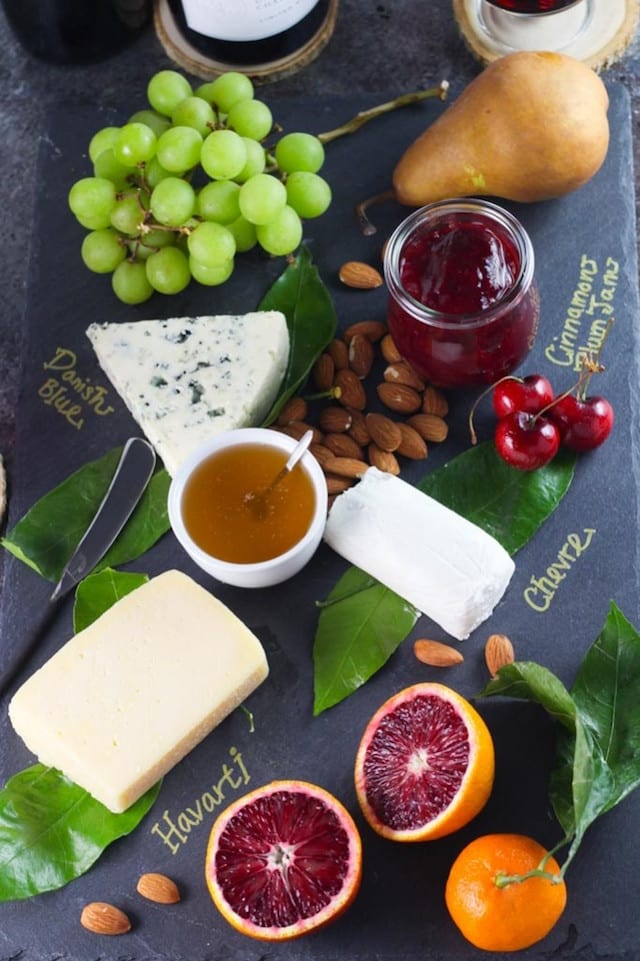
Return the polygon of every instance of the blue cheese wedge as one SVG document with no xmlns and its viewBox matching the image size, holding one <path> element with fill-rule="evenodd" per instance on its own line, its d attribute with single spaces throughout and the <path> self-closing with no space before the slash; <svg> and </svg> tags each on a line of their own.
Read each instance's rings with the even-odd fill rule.
<svg viewBox="0 0 640 961">
<path fill-rule="evenodd" d="M 260 641 L 226 606 L 182 572 L 172 570 L 159 575 L 118 601 L 91 625 L 73 637 L 19 688 L 10 702 L 9 715 L 15 730 L 43 764 L 57 768 L 116 814 L 125 810 L 201 741 L 268 676 L 268 664 Z"/>
<path fill-rule="evenodd" d="M 480 528 L 399 478 L 370 467 L 359 483 L 336 499 L 329 514 L 324 535 L 326 542 L 339 554 L 393 590 L 459 640 L 464 639 L 489 616 L 504 594 L 514 570 L 514 564 L 510 556 L 496 540 Z"/>
<path fill-rule="evenodd" d="M 258 311 L 249 314 L 184 317 L 123 323 L 91 324 L 87 332 L 101 366 L 172 476 L 189 454 L 205 440 L 225 430 L 260 425 L 276 398 L 287 367 L 289 355 L 289 336 L 285 317 L 280 311 Z"/>
</svg>

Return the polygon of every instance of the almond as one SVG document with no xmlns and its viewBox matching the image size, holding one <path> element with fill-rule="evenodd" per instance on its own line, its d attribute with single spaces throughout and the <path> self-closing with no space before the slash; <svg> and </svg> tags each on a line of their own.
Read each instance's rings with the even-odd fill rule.
<svg viewBox="0 0 640 961">
<path fill-rule="evenodd" d="M 341 369 L 336 372 L 334 380 L 334 387 L 337 388 L 336 394 L 336 398 L 342 406 L 348 407 L 352 407 L 358 410 L 363 410 L 366 406 L 366 394 L 363 386 L 360 380 L 352 370 L 348 369 Z"/>
<path fill-rule="evenodd" d="M 392 384 L 384 382 L 377 386 L 377 391 L 379 398 L 386 407 L 398 413 L 407 414 L 412 414 L 420 409 L 422 402 L 421 395 L 411 387 L 401 384 Z"/>
<path fill-rule="evenodd" d="M 165 875 L 158 873 L 149 872 L 142 875 L 139 879 L 137 885 L 137 892 L 149 900 L 159 903 L 166 904 L 172 904 L 181 901 L 181 896 L 178 887 L 174 881 Z"/>
<path fill-rule="evenodd" d="M 362 460 L 362 449 L 351 436 L 344 433 L 326 433 L 324 440 L 324 447 L 328 449 L 334 457 L 350 457 L 358 460 Z"/>
<path fill-rule="evenodd" d="M 371 440 L 366 422 L 366 415 L 361 411 L 356 410 L 352 408 L 346 408 L 352 417 L 352 424 L 348 431 L 350 437 L 352 437 L 361 447 L 365 447 Z"/>
<path fill-rule="evenodd" d="M 353 479 L 331 474 L 327 474 L 326 479 L 328 495 L 332 495 L 339 494 L 351 487 L 353 483 Z"/>
<path fill-rule="evenodd" d="M 384 359 L 388 364 L 393 364 L 401 361 L 402 357 L 391 334 L 387 334 L 382 338 L 381 345 L 381 352 Z"/>
<path fill-rule="evenodd" d="M 319 415 L 319 425 L 322 431 L 329 433 L 339 433 L 348 431 L 352 424 L 353 420 L 352 415 L 345 408 L 338 406 L 332 406 L 321 411 Z"/>
<path fill-rule="evenodd" d="M 426 458 L 428 454 L 427 444 L 418 432 L 408 424 L 400 422 L 397 424 L 401 434 L 401 442 L 395 452 L 410 459 L 419 460 Z"/>
<path fill-rule="evenodd" d="M 327 473 L 333 475 L 345 478 L 356 479 L 361 478 L 370 466 L 366 461 L 349 457 L 335 457 L 327 463 Z"/>
<path fill-rule="evenodd" d="M 425 387 L 425 381 L 406 363 L 401 361 L 389 365 L 383 372 L 384 380 L 389 383 L 395 383 L 407 385 L 420 392 L 424 391 Z"/>
<path fill-rule="evenodd" d="M 362 334 L 356 334 L 350 340 L 348 349 L 349 367 L 361 380 L 368 376 L 374 363 L 375 355 L 373 346 L 370 340 Z"/>
<path fill-rule="evenodd" d="M 345 342 L 349 343 L 356 336 L 363 336 L 372 343 L 379 341 L 386 333 L 387 329 L 385 324 L 380 321 L 370 320 L 356 322 L 347 327 L 343 334 Z"/>
<path fill-rule="evenodd" d="M 384 472 L 398 476 L 400 472 L 400 466 L 394 453 L 382 450 L 379 446 L 372 442 L 368 445 L 368 456 L 370 464 L 375 467 Z"/>
<path fill-rule="evenodd" d="M 384 451 L 393 452 L 399 447 L 402 440 L 402 435 L 399 425 L 388 417 L 382 414 L 376 413 L 370 413 L 366 415 L 366 424 L 372 441 L 380 448 Z"/>
<path fill-rule="evenodd" d="M 80 921 L 84 928 L 96 934 L 109 935 L 121 935 L 131 930 L 131 923 L 127 915 L 120 909 L 111 904 L 104 902 L 91 902 L 82 909 Z"/>
<path fill-rule="evenodd" d="M 326 352 L 330 355 L 334 362 L 335 370 L 343 369 L 349 367 L 348 354 L 348 347 L 345 341 L 340 339 L 335 338 L 327 347 Z"/>
<path fill-rule="evenodd" d="M 436 667 L 448 667 L 462 662 L 464 658 L 461 652 L 450 645 L 438 641 L 426 639 L 419 639 L 414 642 L 414 653 L 417 659 L 425 664 Z"/>
<path fill-rule="evenodd" d="M 312 443 L 309 448 L 310 453 L 315 457 L 323 471 L 326 471 L 327 467 L 326 466 L 329 461 L 335 458 L 336 455 L 328 447 L 323 444 L 316 444 Z"/>
<path fill-rule="evenodd" d="M 485 646 L 485 660 L 490 674 L 493 678 L 501 668 L 515 661 L 514 649 L 511 641 L 506 635 L 498 634 L 491 634 L 488 639 Z"/>
<path fill-rule="evenodd" d="M 312 430 L 312 443 L 319 444 L 323 442 L 323 434 L 319 429 L 308 423 L 303 421 L 291 421 L 290 423 L 278 427 L 278 430 L 299 441 L 308 430 Z"/>
<path fill-rule="evenodd" d="M 333 359 L 329 353 L 323 352 L 317 359 L 312 368 L 312 378 L 316 388 L 320 391 L 329 391 L 333 384 L 335 372 L 335 365 Z"/>
<path fill-rule="evenodd" d="M 377 269 L 366 263 L 359 261 L 348 261 L 343 264 L 339 271 L 339 279 L 347 286 L 359 289 L 372 289 L 381 286 L 383 282 L 383 278 Z"/>
<path fill-rule="evenodd" d="M 303 421 L 307 418 L 308 408 L 306 400 L 300 396 L 296 396 L 289 399 L 282 408 L 277 418 L 276 424 L 284 426 L 293 421 Z"/>
<path fill-rule="evenodd" d="M 442 417 L 434 414 L 424 413 L 417 413 L 408 418 L 407 423 L 416 430 L 422 436 L 425 441 L 432 442 L 441 442 L 445 440 L 448 434 L 448 426 Z"/>
<path fill-rule="evenodd" d="M 435 414 L 441 417 L 445 417 L 448 413 L 449 409 L 448 401 L 442 392 L 433 386 L 427 386 L 423 395 L 423 401 L 422 408 L 423 412 L 428 413 Z"/>
</svg>

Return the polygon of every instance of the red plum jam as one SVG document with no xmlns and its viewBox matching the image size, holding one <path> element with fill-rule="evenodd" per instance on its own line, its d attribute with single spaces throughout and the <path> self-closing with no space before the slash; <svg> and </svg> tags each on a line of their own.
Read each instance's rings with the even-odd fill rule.
<svg viewBox="0 0 640 961">
<path fill-rule="evenodd" d="M 487 201 L 458 199 L 433 203 L 414 212 L 395 231 L 386 247 L 384 271 L 389 294 L 388 326 L 400 353 L 426 380 L 439 386 L 465 388 L 492 383 L 517 368 L 533 345 L 539 318 L 539 298 L 534 279 L 534 254 L 531 241 L 521 224 L 507 211 Z"/>
</svg>

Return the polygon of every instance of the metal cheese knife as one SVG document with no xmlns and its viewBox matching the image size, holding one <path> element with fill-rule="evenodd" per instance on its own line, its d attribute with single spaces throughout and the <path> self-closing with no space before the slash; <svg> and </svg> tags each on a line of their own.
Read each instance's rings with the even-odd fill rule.
<svg viewBox="0 0 640 961">
<path fill-rule="evenodd" d="M 76 548 L 51 596 L 44 616 L 16 650 L 0 676 L 0 697 L 2 695 L 25 662 L 44 631 L 50 624 L 58 602 L 87 574 L 91 571 L 117 538 L 139 501 L 154 471 L 156 458 L 153 448 L 145 439 L 135 437 L 129 439 L 126 443 L 108 489 L 90 525 Z"/>
</svg>

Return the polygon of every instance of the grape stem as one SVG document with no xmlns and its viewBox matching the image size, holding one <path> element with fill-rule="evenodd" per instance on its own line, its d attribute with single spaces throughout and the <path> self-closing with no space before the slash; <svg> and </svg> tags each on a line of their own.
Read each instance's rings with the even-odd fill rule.
<svg viewBox="0 0 640 961">
<path fill-rule="evenodd" d="M 318 139 L 324 144 L 328 143 L 344 135 L 353 133 L 369 121 L 399 108 L 430 98 L 437 97 L 443 102 L 446 98 L 450 82 L 446 80 L 442 80 L 438 86 L 425 90 L 408 93 L 358 113 L 348 121 L 332 130 L 317 135 Z"/>
</svg>

